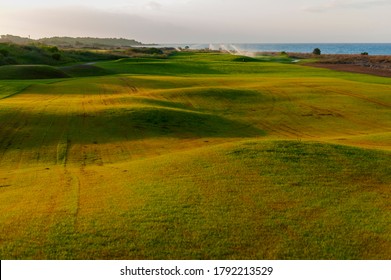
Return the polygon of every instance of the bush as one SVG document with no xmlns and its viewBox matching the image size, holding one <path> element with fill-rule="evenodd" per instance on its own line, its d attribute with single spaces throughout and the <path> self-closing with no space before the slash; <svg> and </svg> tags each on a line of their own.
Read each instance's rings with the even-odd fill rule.
<svg viewBox="0 0 391 280">
<path fill-rule="evenodd" d="M 315 55 L 321 55 L 321 50 L 319 48 L 315 48 L 312 53 Z"/>
<path fill-rule="evenodd" d="M 49 52 L 55 53 L 59 51 L 58 47 L 54 46 L 50 46 L 47 48 Z"/>
<path fill-rule="evenodd" d="M 33 51 L 34 47 L 32 46 L 21 46 L 22 49 L 29 51 Z"/>
<path fill-rule="evenodd" d="M 157 48 L 151 47 L 153 48 L 134 48 L 130 49 L 131 52 L 138 53 L 154 55 L 159 55 L 164 54 L 163 50 Z"/>
<path fill-rule="evenodd" d="M 315 48 L 313 51 L 313 54 L 316 55 L 321 55 L 321 50 L 319 48 Z"/>
<path fill-rule="evenodd" d="M 61 58 L 61 54 L 57 53 L 53 53 L 55 54 L 52 54 L 52 58 L 55 60 L 59 61 Z"/>
<path fill-rule="evenodd" d="M 361 55 L 368 55 L 368 52 L 362 52 Z"/>
<path fill-rule="evenodd" d="M 7 57 L 9 53 L 9 51 L 5 49 L 0 49 L 0 54 L 1 54 L 5 57 Z"/>
<path fill-rule="evenodd" d="M 150 48 L 148 52 L 146 53 L 153 54 L 163 54 L 163 51 L 161 49 L 155 48 Z"/>
<path fill-rule="evenodd" d="M 4 63 L 9 65 L 14 64 L 18 64 L 18 62 L 12 57 L 8 57 L 10 56 L 6 57 L 3 61 Z"/>
</svg>

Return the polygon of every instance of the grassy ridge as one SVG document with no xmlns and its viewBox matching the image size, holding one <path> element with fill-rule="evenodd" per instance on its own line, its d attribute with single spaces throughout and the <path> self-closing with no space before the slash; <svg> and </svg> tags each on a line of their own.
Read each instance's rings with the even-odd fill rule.
<svg viewBox="0 0 391 280">
<path fill-rule="evenodd" d="M 31 82 L 27 81 L 28 82 L 14 81 L 9 81 L 5 82 L 3 80 L 0 84 L 0 99 L 2 99 L 11 96 L 20 92 L 25 89 L 30 85 L 31 85 Z"/>
<path fill-rule="evenodd" d="M 6 80 L 15 80 L 25 79 L 29 80 L 34 79 L 46 79 L 65 78 L 69 77 L 67 74 L 53 67 L 44 65 L 9 65 L 5 66 L 0 66 L 0 78 Z"/>
<path fill-rule="evenodd" d="M 146 259 L 359 259 L 387 259 L 390 251 L 390 231 L 388 209 L 390 177 L 389 169 L 390 159 L 388 154 L 341 146 L 285 141 L 247 141 L 238 143 L 168 155 L 162 157 L 100 167 L 66 168 L 53 167 L 49 170 L 40 169 L 9 174 L 24 178 L 18 189 L 10 187 L 2 196 L 4 202 L 19 194 L 16 206 L 24 212 L 6 211 L 7 215 L 2 218 L 4 232 L 14 233 L 8 237 L 2 255 L 9 258 Z M 37 180 L 51 184 L 49 191 L 38 186 Z M 35 207 L 34 212 L 28 212 L 26 208 Z M 2 210 L 7 210 L 6 203 L 2 203 Z"/>
<path fill-rule="evenodd" d="M 132 58 L 62 69 L 73 77 L 100 74 L 104 76 L 34 81 L 0 81 L 2 92 L 0 119 L 0 234 L 2 259 L 287 259 L 389 259 L 391 255 L 390 200 L 391 173 L 390 168 L 391 106 L 390 79 L 304 67 L 283 62 L 250 59 L 246 61 L 234 56 L 217 54 L 177 53 L 168 59 Z"/>
</svg>

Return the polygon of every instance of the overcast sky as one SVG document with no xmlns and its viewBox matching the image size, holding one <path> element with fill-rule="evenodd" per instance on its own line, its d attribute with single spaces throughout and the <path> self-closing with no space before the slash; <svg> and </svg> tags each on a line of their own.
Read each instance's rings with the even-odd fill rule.
<svg viewBox="0 0 391 280">
<path fill-rule="evenodd" d="M 35 38 L 58 36 L 93 37 L 120 37 L 138 40 L 147 43 L 293 43 L 307 42 L 311 43 L 334 42 L 391 42 L 391 0 L 221 0 L 78 0 L 0 0 L 0 34 L 10 34 Z"/>
</svg>

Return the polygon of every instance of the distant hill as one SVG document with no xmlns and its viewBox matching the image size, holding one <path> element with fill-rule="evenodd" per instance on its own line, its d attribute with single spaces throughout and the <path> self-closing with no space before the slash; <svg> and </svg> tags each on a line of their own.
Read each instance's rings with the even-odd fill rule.
<svg viewBox="0 0 391 280">
<path fill-rule="evenodd" d="M 62 47 L 76 47 L 81 48 L 85 47 L 92 48 L 119 47 L 124 47 L 139 46 L 143 44 L 137 41 L 121 38 L 102 38 L 80 37 L 75 38 L 69 37 L 53 37 L 51 38 L 44 38 L 37 40 L 41 43 L 48 45 L 52 45 Z"/>
<path fill-rule="evenodd" d="M 8 35 L 0 35 L 0 43 L 6 43 L 23 44 L 29 44 L 34 42 L 34 40 L 28 38 L 17 36 L 6 34 Z"/>
<path fill-rule="evenodd" d="M 7 34 L 8 35 L 0 35 L 0 43 L 30 44 L 33 43 L 42 43 L 42 44 L 60 47 L 81 48 L 102 48 L 125 47 L 138 46 L 142 45 L 142 43 L 132 39 L 116 38 L 103 38 L 81 37 L 74 38 L 72 37 L 58 37 L 44 38 L 36 40 L 31 39 Z"/>
</svg>

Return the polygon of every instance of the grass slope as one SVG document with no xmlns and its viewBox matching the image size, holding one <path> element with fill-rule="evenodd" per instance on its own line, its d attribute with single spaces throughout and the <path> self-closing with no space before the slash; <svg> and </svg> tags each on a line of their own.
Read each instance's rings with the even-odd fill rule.
<svg viewBox="0 0 391 280">
<path fill-rule="evenodd" d="M 65 78 L 69 77 L 67 74 L 60 70 L 50 66 L 44 65 L 7 65 L 5 66 L 0 66 L 0 80 L 17 80 L 46 79 Z"/>
<path fill-rule="evenodd" d="M 60 70 L 73 77 L 80 77 L 99 76 L 114 74 L 112 72 L 103 68 L 95 66 L 96 65 L 90 64 L 80 64 L 82 65 L 77 65 L 67 66 L 61 67 Z"/>
<path fill-rule="evenodd" d="M 98 63 L 84 69 L 72 66 L 70 76 L 83 76 L 94 73 L 96 66 L 104 76 L 34 81 L 0 81 L 3 97 L 0 101 L 0 229 L 0 258 L 5 259 L 387 259 L 391 257 L 390 199 L 391 79 L 319 69 L 262 59 L 245 61 L 229 55 L 197 53 L 179 53 L 167 59 L 137 58 Z"/>
</svg>

